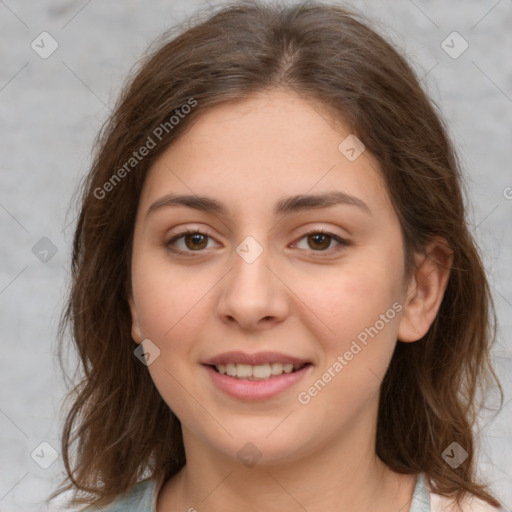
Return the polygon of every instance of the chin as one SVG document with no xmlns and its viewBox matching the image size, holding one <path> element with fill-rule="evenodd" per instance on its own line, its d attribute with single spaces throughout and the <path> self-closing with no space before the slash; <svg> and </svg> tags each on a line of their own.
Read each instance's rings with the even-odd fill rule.
<svg viewBox="0 0 512 512">
<path fill-rule="evenodd" d="M 247 429 L 233 430 L 228 429 L 234 438 L 224 437 L 221 444 L 219 439 L 210 440 L 211 444 L 229 458 L 237 460 L 247 467 L 267 465 L 272 466 L 289 463 L 299 459 L 306 455 L 308 451 L 315 452 L 311 442 L 303 438 L 303 432 L 283 428 L 281 432 L 278 432 L 279 428 L 274 431 L 265 427 L 260 429 L 252 427 L 250 434 Z M 279 423 L 277 421 L 273 428 Z"/>
</svg>

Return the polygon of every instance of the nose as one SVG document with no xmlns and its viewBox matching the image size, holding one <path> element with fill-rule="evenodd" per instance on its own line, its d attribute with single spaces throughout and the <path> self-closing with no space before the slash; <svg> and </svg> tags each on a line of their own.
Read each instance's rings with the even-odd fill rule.
<svg viewBox="0 0 512 512">
<path fill-rule="evenodd" d="M 289 309 L 289 290 L 282 276 L 272 268 L 268 256 L 268 250 L 266 248 L 255 260 L 245 259 L 237 253 L 233 253 L 233 266 L 226 276 L 221 282 L 222 286 L 219 299 L 217 303 L 217 313 L 223 322 L 247 331 L 255 331 L 267 329 L 283 321 L 287 316 Z"/>
</svg>

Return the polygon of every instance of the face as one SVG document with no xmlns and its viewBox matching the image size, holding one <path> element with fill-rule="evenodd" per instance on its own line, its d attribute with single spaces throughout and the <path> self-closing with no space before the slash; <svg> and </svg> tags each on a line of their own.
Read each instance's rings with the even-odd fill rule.
<svg viewBox="0 0 512 512">
<path fill-rule="evenodd" d="M 348 432 L 375 415 L 380 385 L 404 322 L 408 286 L 404 277 L 404 257 L 400 226 L 375 159 L 366 150 L 359 154 L 349 131 L 329 121 L 318 105 L 289 92 L 270 91 L 239 102 L 216 106 L 199 117 L 191 129 L 166 150 L 149 171 L 141 195 L 134 231 L 131 310 L 133 319 L 132 336 L 151 354 L 148 369 L 160 394 L 182 423 L 185 439 L 205 445 L 236 461 L 247 450 L 256 450 L 268 463 L 295 459 L 325 447 L 342 432 Z"/>
</svg>

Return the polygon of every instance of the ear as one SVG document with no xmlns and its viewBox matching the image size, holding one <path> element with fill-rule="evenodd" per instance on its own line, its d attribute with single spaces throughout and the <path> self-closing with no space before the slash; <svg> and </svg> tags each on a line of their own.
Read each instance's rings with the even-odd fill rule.
<svg viewBox="0 0 512 512">
<path fill-rule="evenodd" d="M 137 311 L 133 297 L 131 293 L 128 296 L 128 301 L 131 313 L 132 321 L 132 325 L 131 334 L 134 341 L 139 344 L 142 342 L 143 338 L 139 322 Z"/>
<path fill-rule="evenodd" d="M 412 342 L 421 339 L 428 331 L 436 316 L 442 301 L 447 284 L 453 259 L 453 252 L 448 246 L 447 241 L 441 238 L 437 238 L 427 245 L 424 252 L 415 254 L 415 269 L 409 283 L 403 311 L 398 330 L 398 340 L 404 342 Z"/>
</svg>

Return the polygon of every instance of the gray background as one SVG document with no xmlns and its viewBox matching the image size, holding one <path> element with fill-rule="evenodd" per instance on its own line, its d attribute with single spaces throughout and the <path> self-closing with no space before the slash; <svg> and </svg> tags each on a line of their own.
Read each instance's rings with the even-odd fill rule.
<svg viewBox="0 0 512 512">
<path fill-rule="evenodd" d="M 65 388 L 55 356 L 56 330 L 68 279 L 69 257 L 76 209 L 71 196 L 89 164 L 93 140 L 114 101 L 127 72 L 157 35 L 207 3 L 200 1 L 83 1 L 77 2 L 0 0 L 1 67 L 0 74 L 1 125 L 3 146 L 0 198 L 0 216 L 2 239 L 0 277 L 0 303 L 2 350 L 2 370 L 0 374 L 0 512 L 59 510 L 57 505 L 45 506 L 43 500 L 59 481 L 63 471 L 61 456 L 45 470 L 34 461 L 51 463 L 51 447 L 39 444 L 46 441 L 59 453 L 60 411 Z M 402 0 L 393 2 L 355 1 L 351 4 L 389 27 L 388 35 L 406 53 L 446 117 L 467 174 L 471 222 L 491 276 L 500 327 L 494 359 L 505 390 L 505 407 L 492 423 L 491 413 L 482 418 L 480 472 L 507 506 L 512 509 L 512 402 L 512 335 L 512 254 L 510 222 L 512 213 L 511 133 L 512 105 L 512 0 L 455 1 Z M 456 58 L 447 54 L 440 44 L 455 30 L 469 43 L 468 49 Z M 58 42 L 58 49 L 45 60 L 30 47 L 45 30 Z M 462 50 L 463 41 L 452 37 L 447 40 L 452 53 Z"/>
</svg>

